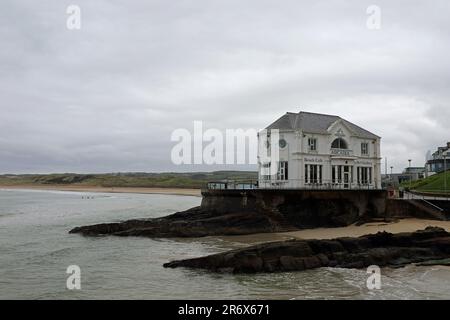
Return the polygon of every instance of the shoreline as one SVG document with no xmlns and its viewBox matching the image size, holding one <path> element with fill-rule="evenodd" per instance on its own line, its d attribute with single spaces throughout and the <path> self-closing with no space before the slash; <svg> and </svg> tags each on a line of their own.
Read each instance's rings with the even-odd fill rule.
<svg viewBox="0 0 450 320">
<path fill-rule="evenodd" d="M 392 234 L 407 232 L 413 232 L 418 230 L 422 230 L 429 226 L 444 228 L 448 232 L 450 232 L 450 221 L 432 220 L 412 218 L 404 218 L 406 219 L 401 219 L 395 222 L 373 222 L 364 224 L 360 226 L 352 225 L 344 227 L 332 228 L 323 228 L 309 229 L 280 233 L 280 235 L 291 237 L 298 239 L 330 239 L 342 237 L 358 237 L 369 234 L 374 234 L 385 231 Z"/>
<path fill-rule="evenodd" d="M 123 193 L 146 194 L 158 194 L 169 195 L 190 196 L 194 196 L 201 197 L 201 189 L 185 188 L 168 188 L 146 187 L 109 187 L 87 186 L 78 186 L 48 185 L 0 185 L 0 189 L 7 189 L 14 190 L 12 189 L 23 190 L 40 190 L 59 191 L 82 192 L 105 193 Z"/>
<path fill-rule="evenodd" d="M 227 241 L 234 241 L 248 244 L 252 244 L 286 240 L 293 239 L 300 239 L 305 240 L 316 239 L 320 240 L 325 239 L 333 239 L 343 237 L 359 237 L 364 235 L 373 234 L 385 231 L 391 233 L 413 232 L 418 230 L 422 230 L 429 226 L 441 227 L 450 233 L 450 221 L 431 220 L 412 218 L 404 218 L 394 222 L 373 222 L 364 224 L 359 226 L 351 225 L 343 227 L 331 228 L 322 228 L 306 229 L 294 231 L 269 233 L 260 233 L 247 235 L 217 236 L 215 237 Z"/>
<path fill-rule="evenodd" d="M 219 239 L 239 242 L 249 244 L 292 239 L 332 239 L 342 237 L 358 237 L 369 234 L 374 234 L 385 231 L 390 233 L 413 232 L 418 230 L 422 230 L 429 226 L 441 227 L 450 233 L 450 221 L 433 220 L 413 218 L 404 218 L 394 222 L 371 222 L 358 226 L 353 224 L 344 227 L 303 229 L 299 230 L 283 232 L 277 232 L 257 233 L 245 235 L 231 235 L 213 236 Z M 0 184 L 0 190 L 38 190 L 80 192 L 107 193 L 157 194 L 201 197 L 201 189 L 185 188 L 121 187 L 76 186 L 50 185 L 8 185 Z"/>
</svg>

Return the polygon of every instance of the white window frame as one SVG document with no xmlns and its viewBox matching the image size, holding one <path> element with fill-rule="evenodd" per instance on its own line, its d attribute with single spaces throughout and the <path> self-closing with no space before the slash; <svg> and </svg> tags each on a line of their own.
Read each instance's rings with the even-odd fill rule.
<svg viewBox="0 0 450 320">
<path fill-rule="evenodd" d="M 279 161 L 278 164 L 277 180 L 283 181 L 288 180 L 288 161 Z"/>
<path fill-rule="evenodd" d="M 317 151 L 317 138 L 311 137 L 309 138 L 308 139 L 308 151 Z"/>
<path fill-rule="evenodd" d="M 316 184 L 321 185 L 323 182 L 323 165 L 311 164 L 305 164 L 305 175 L 304 173 L 305 179 L 305 184 Z"/>
<path fill-rule="evenodd" d="M 372 167 L 358 167 L 357 170 L 357 180 L 358 184 L 363 185 L 371 185 L 373 181 L 372 182 L 373 178 L 372 171 L 373 173 Z"/>
<path fill-rule="evenodd" d="M 361 155 L 366 156 L 370 155 L 369 154 L 369 143 L 365 142 L 362 142 L 361 145 Z"/>
</svg>

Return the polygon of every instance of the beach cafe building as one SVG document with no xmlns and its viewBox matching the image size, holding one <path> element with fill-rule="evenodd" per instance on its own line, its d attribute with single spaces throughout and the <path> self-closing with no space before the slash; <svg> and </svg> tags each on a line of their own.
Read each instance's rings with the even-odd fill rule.
<svg viewBox="0 0 450 320">
<path fill-rule="evenodd" d="M 380 137 L 338 116 L 305 112 L 286 113 L 258 134 L 258 159 L 259 173 L 257 187 L 262 189 L 267 188 L 282 188 L 291 189 L 301 188 L 340 189 L 381 189 L 381 174 Z M 263 156 L 271 153 L 271 131 L 277 128 L 279 136 L 278 149 L 278 161 L 272 161 Z M 274 167 L 274 169 L 267 174 L 268 170 L 261 170 Z"/>
</svg>

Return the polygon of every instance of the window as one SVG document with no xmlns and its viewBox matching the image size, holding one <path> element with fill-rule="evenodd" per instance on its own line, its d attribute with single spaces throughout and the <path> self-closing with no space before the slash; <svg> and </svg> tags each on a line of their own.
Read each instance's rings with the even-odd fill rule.
<svg viewBox="0 0 450 320">
<path fill-rule="evenodd" d="M 305 167 L 305 183 L 308 184 L 322 184 L 322 165 L 310 165 L 306 164 Z"/>
<path fill-rule="evenodd" d="M 280 161 L 278 164 L 277 180 L 288 180 L 288 162 L 286 161 Z"/>
<path fill-rule="evenodd" d="M 270 176 L 271 164 L 270 162 L 265 162 L 267 163 L 262 163 L 260 166 L 260 173 L 264 180 L 270 180 Z"/>
<path fill-rule="evenodd" d="M 347 144 L 345 140 L 341 138 L 337 138 L 332 142 L 332 146 L 330 147 L 337 149 L 347 149 Z"/>
<path fill-rule="evenodd" d="M 357 178 L 358 184 L 371 184 L 372 182 L 372 168 L 370 167 L 358 167 L 357 170 Z"/>
<path fill-rule="evenodd" d="M 340 184 L 345 183 L 343 184 L 348 184 L 353 182 L 353 175 L 354 173 L 353 166 L 343 165 L 335 165 L 333 166 L 332 167 L 332 183 L 335 184 Z"/>
<path fill-rule="evenodd" d="M 364 155 L 368 155 L 369 153 L 369 144 L 367 143 L 361 143 L 361 154 Z"/>
<path fill-rule="evenodd" d="M 332 183 L 337 184 L 342 183 L 343 173 L 343 166 L 339 165 L 340 166 L 332 166 Z"/>
<path fill-rule="evenodd" d="M 308 145 L 309 151 L 317 151 L 317 139 L 315 138 L 308 138 Z"/>
</svg>

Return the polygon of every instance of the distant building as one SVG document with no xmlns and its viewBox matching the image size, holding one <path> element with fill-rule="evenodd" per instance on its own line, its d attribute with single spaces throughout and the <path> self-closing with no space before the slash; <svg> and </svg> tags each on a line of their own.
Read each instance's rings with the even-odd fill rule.
<svg viewBox="0 0 450 320">
<path fill-rule="evenodd" d="M 412 180 L 413 181 L 425 178 L 426 172 L 426 168 L 424 167 L 408 167 L 404 169 L 402 173 L 402 176 L 407 176 L 408 178 L 408 180 Z"/>
<path fill-rule="evenodd" d="M 265 168 L 276 166 L 276 175 L 262 175 L 260 170 L 258 182 L 260 188 L 331 188 L 353 189 L 366 188 L 381 188 L 381 174 L 380 137 L 348 121 L 337 116 L 305 112 L 287 113 L 266 128 L 267 132 L 261 132 L 258 136 L 261 145 L 265 146 L 264 150 L 259 149 L 258 165 Z M 279 154 L 280 158 L 277 163 L 263 162 L 262 152 L 270 152 L 270 132 L 274 129 L 279 129 Z"/>
<path fill-rule="evenodd" d="M 436 151 L 431 155 L 431 159 L 427 161 L 426 166 L 426 171 L 430 174 L 442 172 L 445 170 L 449 170 L 450 168 L 450 142 L 447 142 L 447 145 L 443 147 L 438 147 L 437 151 Z"/>
<path fill-rule="evenodd" d="M 383 189 L 389 186 L 398 187 L 399 187 L 401 183 L 409 181 L 413 181 L 412 178 L 413 178 L 411 175 L 403 173 L 394 173 L 390 174 L 382 174 L 381 176 Z"/>
</svg>

